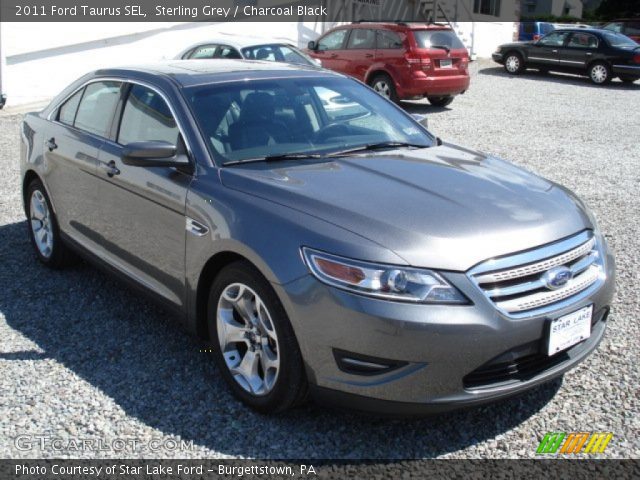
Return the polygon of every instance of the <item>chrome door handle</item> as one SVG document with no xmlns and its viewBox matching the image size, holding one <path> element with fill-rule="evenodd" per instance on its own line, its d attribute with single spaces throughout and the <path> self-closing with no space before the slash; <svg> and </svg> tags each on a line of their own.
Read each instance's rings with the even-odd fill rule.
<svg viewBox="0 0 640 480">
<path fill-rule="evenodd" d="M 120 170 L 115 166 L 115 161 L 109 161 L 111 162 L 101 164 L 101 167 L 110 178 L 114 176 L 114 175 L 118 175 L 120 174 Z"/>
<path fill-rule="evenodd" d="M 587 52 L 586 55 L 587 56 L 592 56 L 593 54 L 591 52 Z"/>
<path fill-rule="evenodd" d="M 552 53 L 558 53 L 558 50 L 554 49 L 553 48 Z"/>
</svg>

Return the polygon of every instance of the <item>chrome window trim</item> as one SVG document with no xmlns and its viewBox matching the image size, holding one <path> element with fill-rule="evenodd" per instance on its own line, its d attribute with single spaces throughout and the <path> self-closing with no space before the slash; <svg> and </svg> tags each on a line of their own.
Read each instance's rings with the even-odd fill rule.
<svg viewBox="0 0 640 480">
<path fill-rule="evenodd" d="M 113 81 L 138 85 L 149 89 L 158 94 L 165 102 L 169 108 L 175 120 L 185 145 L 189 159 L 195 163 L 192 150 L 188 139 L 184 133 L 185 130 L 179 118 L 176 114 L 173 106 L 166 95 L 159 89 L 155 86 L 143 81 L 131 79 L 127 77 L 122 77 L 109 76 L 105 77 L 96 77 L 88 80 L 79 86 L 61 100 L 55 104 L 46 118 L 51 122 L 71 128 L 87 134 L 90 134 L 110 142 L 118 144 L 117 139 L 113 140 L 78 128 L 73 125 L 69 125 L 61 122 L 54 118 L 61 106 L 80 90 L 93 83 L 108 81 Z"/>
<path fill-rule="evenodd" d="M 640 66 L 622 65 L 613 65 L 614 68 L 627 68 L 636 69 L 640 70 Z"/>
</svg>

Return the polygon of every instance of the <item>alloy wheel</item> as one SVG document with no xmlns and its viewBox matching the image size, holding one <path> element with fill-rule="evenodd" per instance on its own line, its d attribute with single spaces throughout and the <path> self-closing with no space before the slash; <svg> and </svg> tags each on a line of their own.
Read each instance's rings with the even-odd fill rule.
<svg viewBox="0 0 640 480">
<path fill-rule="evenodd" d="M 30 223 L 35 243 L 41 255 L 47 259 L 51 256 L 53 249 L 53 232 L 51 216 L 47 202 L 43 194 L 40 190 L 34 190 L 31 196 L 30 203 Z"/>
<path fill-rule="evenodd" d="M 383 80 L 378 80 L 373 84 L 373 89 L 378 93 L 384 97 L 390 99 L 391 97 L 391 89 L 387 81 Z"/>
<path fill-rule="evenodd" d="M 505 64 L 507 71 L 511 73 L 514 73 L 518 71 L 520 67 L 520 59 L 516 55 L 512 55 L 506 58 Z"/>
<path fill-rule="evenodd" d="M 593 82 L 599 84 L 603 83 L 607 80 L 608 72 L 605 66 L 601 64 L 596 64 L 591 69 L 590 75 Z"/>
<path fill-rule="evenodd" d="M 227 286 L 223 291 L 218 302 L 216 322 L 220 347 L 226 365 L 236 382 L 247 392 L 257 396 L 267 395 L 275 387 L 280 367 L 278 336 L 266 305 L 256 292 L 243 283 L 234 283 Z"/>
</svg>

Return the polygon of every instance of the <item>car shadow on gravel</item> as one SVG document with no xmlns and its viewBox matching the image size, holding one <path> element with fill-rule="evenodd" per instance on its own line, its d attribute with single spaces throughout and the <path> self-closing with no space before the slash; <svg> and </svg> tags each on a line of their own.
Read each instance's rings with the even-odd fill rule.
<svg viewBox="0 0 640 480">
<path fill-rule="evenodd" d="M 48 270 L 37 262 L 27 239 L 25 221 L 0 226 L 0 278 L 4 287 L 0 290 L 0 310 L 10 327 L 37 345 L 34 351 L 0 352 L 0 359 L 7 361 L 54 361 L 79 377 L 74 396 L 65 401 L 83 404 L 98 390 L 117 404 L 112 411 L 96 411 L 90 421 L 117 436 L 136 437 L 142 422 L 145 436 L 172 435 L 218 454 L 258 458 L 405 459 L 431 457 L 461 450 L 481 442 L 492 439 L 524 422 L 547 404 L 561 387 L 561 379 L 533 389 L 522 396 L 486 406 L 419 419 L 390 419 L 325 409 L 311 404 L 278 416 L 266 417 L 249 411 L 231 397 L 203 344 L 185 333 L 172 316 L 151 304 L 102 272 L 84 262 L 63 271 Z M 29 382 L 42 382 L 43 396 L 56 395 L 58 386 L 45 378 L 20 379 Z M 81 424 L 76 426 L 79 436 L 88 435 Z M 497 440 L 492 448 L 508 450 Z M 92 436 L 101 434 L 101 428 L 95 426 Z M 51 426 L 63 420 L 51 418 Z M 116 425 L 109 419 L 122 417 Z"/>
<path fill-rule="evenodd" d="M 557 72 L 544 73 L 536 70 L 528 70 L 521 74 L 517 75 L 511 75 L 504 71 L 503 67 L 490 67 L 478 70 L 478 74 L 514 79 L 522 78 L 524 79 L 569 85 L 573 85 L 598 89 L 627 90 L 635 91 L 640 90 L 640 81 L 630 84 L 626 84 L 616 79 L 606 85 L 595 85 L 587 77 Z"/>
<path fill-rule="evenodd" d="M 412 114 L 422 114 L 426 115 L 431 114 L 437 114 L 447 112 L 451 110 L 452 108 L 448 106 L 446 107 L 438 107 L 430 105 L 426 100 L 421 101 L 402 101 L 400 105 L 407 113 Z"/>
</svg>

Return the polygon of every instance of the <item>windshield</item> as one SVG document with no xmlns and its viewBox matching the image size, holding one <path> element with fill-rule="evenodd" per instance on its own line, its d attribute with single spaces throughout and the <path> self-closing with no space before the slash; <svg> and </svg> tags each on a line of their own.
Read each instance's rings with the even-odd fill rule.
<svg viewBox="0 0 640 480">
<path fill-rule="evenodd" d="M 198 86 L 185 89 L 185 95 L 214 157 L 219 164 L 292 154 L 313 155 L 326 155 L 369 145 L 385 143 L 404 143 L 422 147 L 432 146 L 434 139 L 423 127 L 372 90 L 351 79 L 314 77 L 310 78 L 284 78 Z"/>
<path fill-rule="evenodd" d="M 273 44 L 269 45 L 259 45 L 243 48 L 242 51 L 244 58 L 248 59 L 281 62 L 294 64 L 311 65 L 317 65 L 313 60 L 302 52 L 289 45 L 279 44 Z"/>
<path fill-rule="evenodd" d="M 619 33 L 607 32 L 603 32 L 603 34 L 610 46 L 615 47 L 640 47 L 635 41 L 628 37 L 624 35 Z"/>
<path fill-rule="evenodd" d="M 450 49 L 463 49 L 465 48 L 463 44 L 454 32 L 450 30 L 414 30 L 413 32 L 418 48 L 425 48 L 446 47 Z"/>
</svg>

